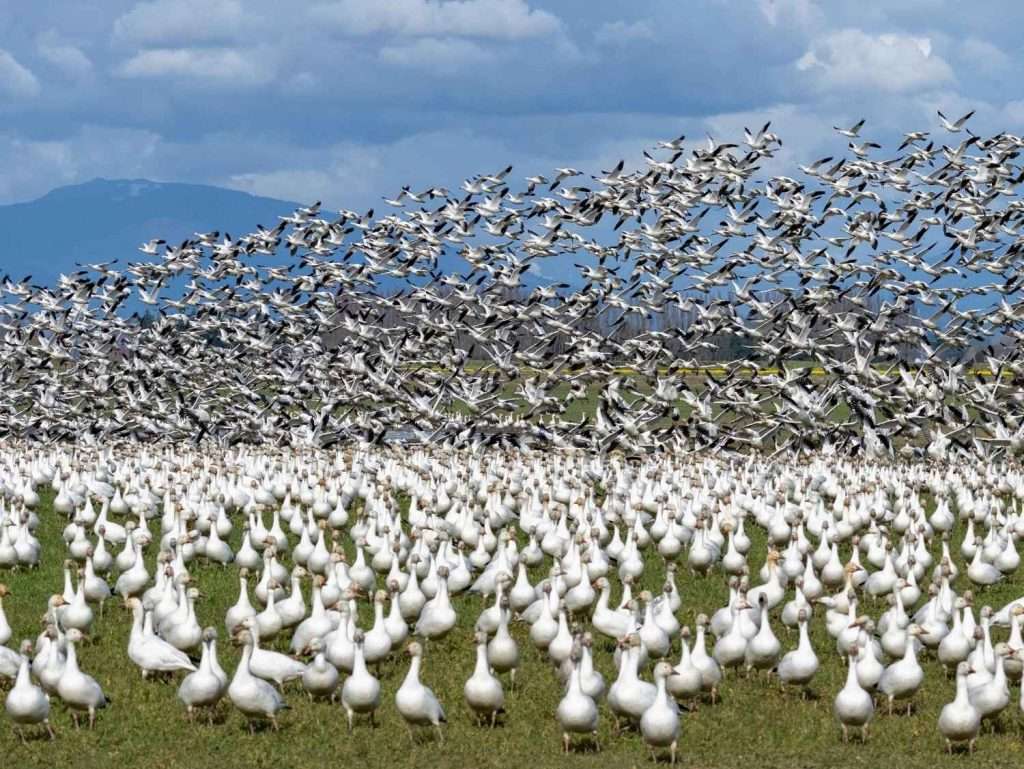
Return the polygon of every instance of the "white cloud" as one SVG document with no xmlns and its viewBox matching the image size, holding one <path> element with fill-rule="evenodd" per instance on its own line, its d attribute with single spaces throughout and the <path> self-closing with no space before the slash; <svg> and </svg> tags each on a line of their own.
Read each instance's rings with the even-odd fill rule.
<svg viewBox="0 0 1024 769">
<path fill-rule="evenodd" d="M 36 48 L 39 55 L 69 78 L 80 81 L 89 80 L 93 74 L 93 64 L 87 55 L 78 47 L 61 39 L 59 35 L 53 30 L 49 30 L 36 37 Z"/>
<path fill-rule="evenodd" d="M 823 13 L 815 4 L 814 0 L 757 0 L 757 6 L 763 17 L 773 26 L 778 26 L 781 22 L 786 24 L 803 26 L 818 22 L 823 19 Z"/>
<path fill-rule="evenodd" d="M 21 64 L 6 50 L 0 49 L 0 93 L 14 98 L 23 97 L 32 97 L 38 95 L 40 88 L 39 81 L 33 73 Z"/>
<path fill-rule="evenodd" d="M 214 85 L 258 85 L 270 80 L 274 72 L 273 64 L 269 57 L 263 56 L 256 49 L 243 52 L 229 48 L 202 49 L 190 48 L 162 48 L 142 51 L 120 65 L 117 71 L 124 78 L 158 78 L 165 77 L 191 79 Z"/>
<path fill-rule="evenodd" d="M 59 186 L 81 182 L 98 176 L 113 177 L 137 177 L 152 173 L 151 163 L 162 141 L 157 134 L 144 130 L 85 125 L 75 133 L 59 140 L 37 140 L 16 134 L 0 133 L 0 166 L 5 170 L 0 176 L 0 204 L 34 199 Z"/>
<path fill-rule="evenodd" d="M 933 53 L 930 38 L 895 33 L 874 35 L 855 29 L 844 29 L 827 35 L 813 42 L 811 46 L 795 63 L 796 69 L 809 75 L 820 89 L 867 90 L 873 89 L 893 93 L 937 85 L 954 80 L 953 70 L 944 59 Z"/>
<path fill-rule="evenodd" d="M 455 38 L 440 39 L 428 37 L 397 45 L 388 45 L 381 48 L 378 55 L 381 61 L 401 66 L 420 68 L 436 73 L 445 74 L 453 74 L 467 66 L 488 60 L 491 54 L 471 41 Z"/>
<path fill-rule="evenodd" d="M 644 20 L 640 20 L 630 23 L 620 20 L 612 22 L 608 22 L 602 25 L 595 33 L 594 38 L 598 44 L 622 45 L 630 42 L 655 39 L 655 33 L 650 23 Z"/>
<path fill-rule="evenodd" d="M 139 3 L 126 13 L 117 18 L 113 24 L 113 33 L 116 40 L 132 43 L 151 44 L 165 44 L 173 42 L 192 42 L 227 39 L 234 36 L 245 19 L 240 0 L 151 0 Z"/>
<path fill-rule="evenodd" d="M 986 73 L 993 74 L 1008 70 L 1013 60 L 1001 49 L 988 41 L 973 37 L 968 37 L 962 44 L 959 51 L 960 57 L 974 67 Z"/>
<path fill-rule="evenodd" d="M 502 39 L 518 39 L 545 36 L 558 32 L 562 25 L 557 17 L 543 10 L 533 9 L 523 0 L 336 0 L 330 3 L 315 6 L 311 12 L 315 18 L 335 23 L 340 31 L 350 35 L 391 34 L 414 36 L 457 36 Z"/>
</svg>

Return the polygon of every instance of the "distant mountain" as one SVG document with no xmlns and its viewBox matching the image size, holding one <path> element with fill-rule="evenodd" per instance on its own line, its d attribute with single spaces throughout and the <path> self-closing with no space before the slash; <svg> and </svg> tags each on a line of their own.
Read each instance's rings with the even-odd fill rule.
<svg viewBox="0 0 1024 769">
<path fill-rule="evenodd" d="M 75 271 L 77 263 L 117 260 L 121 263 L 151 259 L 136 250 L 140 244 L 153 238 L 162 238 L 172 243 L 191 237 L 195 232 L 226 231 L 235 237 L 255 230 L 257 223 L 270 227 L 297 207 L 296 203 L 251 195 L 245 192 L 205 185 L 156 182 L 143 179 L 127 180 L 95 179 L 86 183 L 58 188 L 31 202 L 0 206 L 0 271 L 18 278 L 31 274 L 36 285 L 51 284 L 59 274 Z"/>
</svg>

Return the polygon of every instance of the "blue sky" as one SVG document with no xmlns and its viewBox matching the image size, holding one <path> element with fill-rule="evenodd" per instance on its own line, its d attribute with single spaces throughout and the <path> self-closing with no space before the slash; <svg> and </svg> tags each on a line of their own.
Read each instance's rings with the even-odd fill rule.
<svg viewBox="0 0 1024 769">
<path fill-rule="evenodd" d="M 0 204 L 28 200 L 59 186 L 102 176 L 210 183 L 298 201 L 322 199 L 333 207 L 366 208 L 405 184 L 457 186 L 462 178 L 513 163 L 520 178 L 568 164 L 594 172 L 624 157 L 635 164 L 656 140 L 676 136 L 729 138 L 770 118 L 786 144 L 770 171 L 785 172 L 800 162 L 842 151 L 845 142 L 830 127 L 868 118 L 863 137 L 890 142 L 903 130 L 936 128 L 936 108 L 953 117 L 975 108 L 974 130 L 1024 132 L 1024 50 L 1017 41 L 1024 11 L 1020 2 L 965 3 L 960 0 L 635 0 L 322 0 L 282 3 L 271 0 L 108 0 L 101 3 L 0 0 Z"/>
</svg>

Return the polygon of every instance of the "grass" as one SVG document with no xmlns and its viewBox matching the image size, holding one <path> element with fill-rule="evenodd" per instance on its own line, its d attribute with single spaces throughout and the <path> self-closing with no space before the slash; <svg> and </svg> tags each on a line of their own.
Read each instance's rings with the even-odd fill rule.
<svg viewBox="0 0 1024 769">
<path fill-rule="evenodd" d="M 214 726 L 188 724 L 174 685 L 143 680 L 125 654 L 131 616 L 112 600 L 103 619 L 94 625 L 93 642 L 80 650 L 80 665 L 100 682 L 113 704 L 100 713 L 95 731 L 74 731 L 60 703 L 54 699 L 51 715 L 58 732 L 58 741 L 34 740 L 22 746 L 6 722 L 0 729 L 2 765 L 21 768 L 67 766 L 83 769 L 146 765 L 147 769 L 187 767 L 358 767 L 364 769 L 437 766 L 545 769 L 549 767 L 625 767 L 649 765 L 649 755 L 638 732 L 613 735 L 611 711 L 601 705 L 600 754 L 583 751 L 560 754 L 560 732 L 554 713 L 562 693 L 555 674 L 529 643 L 524 626 L 514 628 L 523 659 L 514 694 L 507 691 L 507 713 L 496 730 L 476 726 L 462 699 L 462 687 L 473 668 L 472 626 L 483 604 L 476 597 L 458 596 L 459 624 L 448 637 L 427 647 L 423 678 L 443 702 L 449 718 L 443 747 L 425 730 L 412 745 L 392 699 L 406 669 L 404 660 L 387 665 L 382 675 L 383 693 L 376 730 L 361 721 L 349 735 L 341 705 L 311 701 L 296 687 L 285 692 L 292 709 L 282 714 L 280 734 L 267 730 L 250 737 L 243 718 L 226 700 Z M 719 705 L 704 704 L 683 716 L 680 740 L 680 765 L 690 767 L 803 767 L 841 764 L 847 767 L 997 767 L 1019 762 L 1024 756 L 1016 686 L 996 735 L 984 734 L 973 757 L 947 756 L 935 723 L 941 706 L 952 699 L 954 687 L 933 659 L 922 660 L 927 674 L 913 714 L 888 717 L 877 711 L 868 744 L 843 744 L 831 711 L 833 698 L 846 676 L 819 611 L 813 620 L 812 637 L 823 666 L 813 683 L 814 697 L 806 701 L 761 680 L 729 676 L 723 683 Z M 43 561 L 38 571 L 2 574 L 13 594 L 3 603 L 17 639 L 36 635 L 48 595 L 62 588 L 61 565 L 66 553 L 60 535 L 66 521 L 51 509 L 52 496 L 46 495 L 39 510 Z M 193 565 L 189 568 L 207 598 L 197 607 L 201 623 L 217 627 L 223 639 L 223 614 L 237 597 L 236 569 Z M 691 625 L 696 614 L 723 606 L 728 593 L 721 573 L 696 578 L 680 568 L 678 582 L 683 598 L 680 620 Z M 981 595 L 975 603 L 999 606 L 1024 592 L 1022 573 Z M 663 564 L 652 548 L 647 551 L 642 587 L 657 589 L 664 577 Z M 764 561 L 764 534 L 751 524 L 753 575 Z M 610 649 L 602 644 L 595 662 L 609 683 L 614 679 Z M 238 659 L 237 650 L 222 640 L 220 658 L 230 676 Z M 772 624 L 787 650 L 797 639 L 777 621 Z M 876 618 L 883 607 L 873 603 L 867 610 Z M 241 529 L 237 526 L 231 541 L 237 548 Z M 146 555 L 151 569 L 156 547 Z M 966 589 L 966 577 L 960 576 L 959 591 Z M 359 624 L 370 626 L 368 610 Z"/>
</svg>

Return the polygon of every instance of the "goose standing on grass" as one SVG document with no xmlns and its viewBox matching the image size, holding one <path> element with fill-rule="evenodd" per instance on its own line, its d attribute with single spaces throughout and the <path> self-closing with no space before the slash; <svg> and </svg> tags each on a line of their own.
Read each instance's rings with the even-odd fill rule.
<svg viewBox="0 0 1024 769">
<path fill-rule="evenodd" d="M 504 712 L 504 693 L 500 680 L 494 676 L 489 667 L 487 652 L 487 633 L 478 630 L 475 634 L 476 650 L 476 665 L 473 673 L 464 686 L 464 695 L 478 722 L 483 718 L 488 718 L 492 728 L 495 726 L 498 714 Z"/>
<path fill-rule="evenodd" d="M 956 678 L 956 695 L 954 700 L 943 707 L 938 718 L 938 728 L 946 742 L 947 750 L 951 755 L 953 743 L 967 742 L 969 752 L 973 753 L 975 743 L 981 727 L 981 714 L 970 701 L 967 684 L 968 676 L 973 672 L 968 662 L 962 662 L 957 665 Z"/>
<path fill-rule="evenodd" d="M 0 583 L 0 646 L 6 645 L 12 636 L 12 630 L 5 613 L 3 605 L 3 599 L 7 596 L 11 594 L 6 584 Z M 3 524 L 0 522 L 0 528 L 3 528 Z"/>
<path fill-rule="evenodd" d="M 126 603 L 133 613 L 133 621 L 127 649 L 129 659 L 140 668 L 143 678 L 147 678 L 151 673 L 171 673 L 179 671 L 195 672 L 196 668 L 187 655 L 153 633 L 152 626 L 152 612 L 139 598 L 129 597 Z"/>
<path fill-rule="evenodd" d="M 72 712 L 72 716 L 75 727 L 79 728 L 79 711 L 88 711 L 90 730 L 95 726 L 96 711 L 107 707 L 108 701 L 99 685 L 94 678 L 82 672 L 78 666 L 76 646 L 84 637 L 80 630 L 73 628 L 66 632 L 67 653 L 66 663 L 57 686 L 57 693 Z"/>
<path fill-rule="evenodd" d="M 49 720 L 50 702 L 45 692 L 30 679 L 30 660 L 32 653 L 32 641 L 24 640 L 21 646 L 22 659 L 16 681 L 5 700 L 5 712 L 17 726 L 16 730 L 20 739 L 25 743 L 25 738 L 20 727 L 29 726 L 44 725 L 50 739 L 55 739 L 55 733 Z"/>
<path fill-rule="evenodd" d="M 654 749 L 668 747 L 670 751 L 670 764 L 674 766 L 676 761 L 677 741 L 679 730 L 679 712 L 675 700 L 667 694 L 667 680 L 674 675 L 674 670 L 669 663 L 662 661 L 655 664 L 654 673 L 656 695 L 653 703 L 643 714 L 640 720 L 640 731 L 645 741 L 651 749 L 652 759 L 656 761 Z"/>
<path fill-rule="evenodd" d="M 921 628 L 912 623 L 907 629 L 908 636 L 905 653 L 903 657 L 887 667 L 883 672 L 878 682 L 878 690 L 887 696 L 889 715 L 892 715 L 894 700 L 908 699 L 907 714 L 911 713 L 912 699 L 924 680 L 924 672 L 917 659 L 916 639 L 922 632 Z"/>
<path fill-rule="evenodd" d="M 444 736 L 440 725 L 447 722 L 443 708 L 431 689 L 421 683 L 420 674 L 423 652 L 422 646 L 417 642 L 411 642 L 405 650 L 411 659 L 410 667 L 402 684 L 397 691 L 395 697 L 396 707 L 406 723 L 409 730 L 410 739 L 414 741 L 412 726 L 435 726 L 440 742 L 444 744 Z"/>
<path fill-rule="evenodd" d="M 515 678 L 520 656 L 518 646 L 509 629 L 509 623 L 511 618 L 510 601 L 509 596 L 503 596 L 500 603 L 501 613 L 497 629 L 487 646 L 488 661 L 491 667 L 496 673 L 500 674 L 510 672 L 510 689 L 515 690 Z"/>
<path fill-rule="evenodd" d="M 273 730 L 278 731 L 277 713 L 289 707 L 276 689 L 268 682 L 252 674 L 250 667 L 250 663 L 255 645 L 254 635 L 249 629 L 243 628 L 236 634 L 235 641 L 243 647 L 242 656 L 227 691 L 228 696 L 232 703 L 247 717 L 250 733 L 255 733 L 253 718 L 263 718 L 270 720 Z"/>
<path fill-rule="evenodd" d="M 242 628 L 250 632 L 252 648 L 250 654 L 249 669 L 254 676 L 276 683 L 279 687 L 283 687 L 284 683 L 294 680 L 301 679 L 306 668 L 305 664 L 282 653 L 261 648 L 260 643 L 261 639 L 258 624 L 255 618 L 248 618 L 242 622 Z"/>
<path fill-rule="evenodd" d="M 346 713 L 349 731 L 352 731 L 355 714 L 369 714 L 371 726 L 374 725 L 375 714 L 380 702 L 380 682 L 367 668 L 363 651 L 364 635 L 362 629 L 356 629 L 353 641 L 354 649 L 352 674 L 347 677 L 342 688 L 341 700 Z"/>
<path fill-rule="evenodd" d="M 576 649 L 571 656 L 572 668 L 567 691 L 557 706 L 556 716 L 561 726 L 563 734 L 562 748 L 564 753 L 570 752 L 571 734 L 592 734 L 596 749 L 600 750 L 597 735 L 599 714 L 597 705 L 594 700 L 583 692 L 580 683 L 580 666 L 581 656 Z"/>
<path fill-rule="evenodd" d="M 871 695 L 861 687 L 856 674 L 856 660 L 859 650 L 855 643 L 848 652 L 848 671 L 845 685 L 835 697 L 833 709 L 835 716 L 841 725 L 844 743 L 849 741 L 849 727 L 860 728 L 862 740 L 866 742 L 869 723 L 874 713 L 874 705 Z"/>
<path fill-rule="evenodd" d="M 211 626 L 203 630 L 202 643 L 202 654 L 198 670 L 190 673 L 183 679 L 178 689 L 177 696 L 186 706 L 187 717 L 191 721 L 197 708 L 207 708 L 209 721 L 212 725 L 213 709 L 222 697 L 227 687 L 227 682 L 218 676 L 214 668 L 216 632 Z"/>
<path fill-rule="evenodd" d="M 782 685 L 801 686 L 801 698 L 806 698 L 807 688 L 819 668 L 819 661 L 811 643 L 808 630 L 808 611 L 802 608 L 798 614 L 799 640 L 797 648 L 784 655 L 776 669 Z"/>
<path fill-rule="evenodd" d="M 324 644 L 320 638 L 313 638 L 308 645 L 309 650 L 314 656 L 313 661 L 308 664 L 301 678 L 303 686 L 311 700 L 318 697 L 334 700 L 340 680 L 339 672 L 326 658 L 323 650 Z"/>
</svg>

